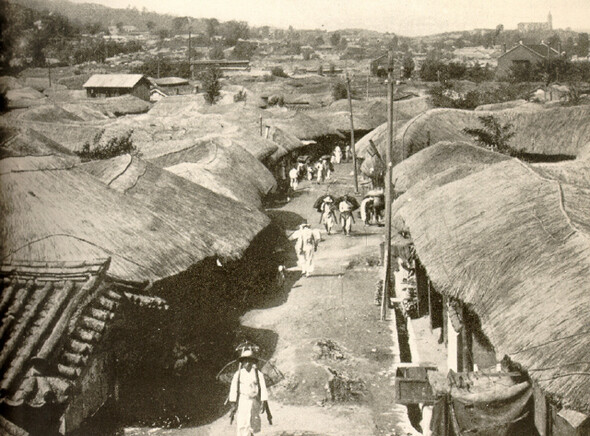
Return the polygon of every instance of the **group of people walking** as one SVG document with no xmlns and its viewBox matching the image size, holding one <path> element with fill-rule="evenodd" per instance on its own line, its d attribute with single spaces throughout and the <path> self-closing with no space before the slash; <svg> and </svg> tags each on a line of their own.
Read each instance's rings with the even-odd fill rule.
<svg viewBox="0 0 590 436">
<path fill-rule="evenodd" d="M 355 220 L 352 212 L 360 207 L 356 199 L 348 194 L 337 198 L 329 194 L 319 197 L 316 201 L 313 206 L 320 214 L 320 224 L 324 224 L 327 234 L 331 234 L 333 228 L 338 220 L 336 216 L 336 211 L 339 211 L 339 220 L 343 233 L 348 236 L 351 234 L 352 224 Z"/>
</svg>

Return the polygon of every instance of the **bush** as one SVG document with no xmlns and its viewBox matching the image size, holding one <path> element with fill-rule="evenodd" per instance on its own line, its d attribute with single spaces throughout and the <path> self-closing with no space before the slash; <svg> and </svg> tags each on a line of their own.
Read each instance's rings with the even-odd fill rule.
<svg viewBox="0 0 590 436">
<path fill-rule="evenodd" d="M 342 82 L 338 81 L 332 85 L 331 94 L 334 100 L 337 100 L 346 99 L 348 96 L 347 86 Z"/>
<path fill-rule="evenodd" d="M 497 151 L 504 154 L 515 156 L 518 154 L 513 148 L 509 146 L 509 141 L 515 134 L 512 123 L 507 123 L 503 125 L 492 115 L 485 116 L 480 116 L 479 120 L 483 127 L 473 128 L 467 128 L 463 129 L 463 132 L 473 137 L 481 145 L 493 151 Z"/>
<path fill-rule="evenodd" d="M 92 145 L 88 142 L 85 143 L 80 151 L 75 153 L 84 161 L 109 159 L 126 153 L 136 154 L 138 149 L 133 145 L 131 137 L 134 130 L 129 130 L 129 131 L 120 136 L 112 137 L 105 145 L 100 145 L 100 141 L 105 132 L 103 128 L 95 137 Z"/>
<path fill-rule="evenodd" d="M 276 77 L 270 74 L 267 74 L 262 77 L 263 82 L 271 82 L 276 80 Z"/>
<path fill-rule="evenodd" d="M 288 76 L 284 71 L 282 67 L 278 66 L 271 68 L 271 75 L 276 77 L 280 77 L 287 78 Z"/>
<path fill-rule="evenodd" d="M 247 98 L 247 94 L 245 90 L 243 89 L 233 96 L 234 103 L 235 102 L 246 102 Z"/>
<path fill-rule="evenodd" d="M 284 97 L 279 95 L 273 95 L 269 97 L 268 101 L 268 105 L 271 106 L 284 106 Z"/>
</svg>

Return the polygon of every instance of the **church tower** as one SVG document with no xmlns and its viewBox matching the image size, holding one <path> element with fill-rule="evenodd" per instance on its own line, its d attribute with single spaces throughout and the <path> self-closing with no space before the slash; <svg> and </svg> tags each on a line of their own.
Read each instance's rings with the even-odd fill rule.
<svg viewBox="0 0 590 436">
<path fill-rule="evenodd" d="M 552 24 L 552 16 L 551 12 L 549 12 L 547 17 L 547 21 L 548 29 L 551 30 L 553 29 Z"/>
</svg>

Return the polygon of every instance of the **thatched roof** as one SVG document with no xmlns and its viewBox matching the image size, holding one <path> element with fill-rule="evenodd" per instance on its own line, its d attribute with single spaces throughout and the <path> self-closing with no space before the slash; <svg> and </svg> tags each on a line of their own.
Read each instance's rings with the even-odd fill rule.
<svg viewBox="0 0 590 436">
<path fill-rule="evenodd" d="M 57 154 L 70 155 L 71 153 L 68 149 L 31 128 L 15 126 L 16 127 L 0 126 L 0 158 L 32 155 L 36 156 L 43 155 Z"/>
<path fill-rule="evenodd" d="M 177 212 L 189 209 L 181 204 L 175 209 L 177 216 L 166 215 L 164 207 L 160 210 L 133 197 L 109 188 L 93 176 L 58 156 L 7 158 L 0 161 L 0 174 L 2 214 L 0 236 L 3 242 L 0 250 L 3 262 L 11 262 L 19 260 L 42 261 L 49 259 L 60 261 L 83 261 L 89 259 L 112 257 L 109 275 L 131 281 L 157 280 L 180 273 L 208 256 L 216 254 L 208 239 L 198 239 L 192 229 L 196 221 L 194 213 L 183 217 Z M 224 209 L 214 209 L 204 216 L 211 216 L 215 224 L 246 214 L 245 209 L 237 204 L 218 199 L 216 204 L 224 205 Z M 251 227 L 243 226 L 244 234 L 234 233 L 236 247 L 245 247 L 267 221 L 253 212 L 246 215 L 252 217 Z M 187 194 L 185 202 L 192 201 L 196 195 Z M 182 201 L 182 196 L 175 196 L 175 201 Z"/>
<path fill-rule="evenodd" d="M 301 112 L 292 112 L 284 110 L 269 110 L 273 117 L 266 120 L 266 124 L 279 128 L 284 131 L 289 133 L 301 140 L 312 139 L 319 138 L 323 136 L 332 135 L 343 136 L 339 131 L 316 119 L 311 116 Z"/>
<path fill-rule="evenodd" d="M 392 155 L 395 164 L 400 161 L 403 153 L 407 157 L 431 144 L 443 141 L 472 141 L 471 137 L 462 132 L 464 128 L 481 127 L 479 117 L 492 114 L 501 124 L 512 123 L 515 135 L 509 142 L 516 150 L 534 154 L 576 156 L 590 139 L 590 105 L 587 106 L 561 107 L 538 111 L 521 110 L 517 108 L 498 111 L 472 111 L 448 109 L 433 109 L 414 118 L 398 130 Z M 374 140 L 379 151 L 384 153 L 387 142 L 386 136 L 378 142 Z M 370 168 L 373 162 L 365 162 L 365 168 Z"/>
<path fill-rule="evenodd" d="M 394 214 L 402 219 L 411 233 L 417 253 L 437 290 L 465 302 L 480 317 L 483 331 L 491 341 L 499 357 L 506 355 L 522 366 L 547 394 L 566 406 L 586 413 L 590 411 L 590 364 L 587 357 L 590 353 L 590 279 L 590 188 L 572 185 L 544 176 L 516 159 L 511 159 L 436 189 L 423 189 L 419 183 L 394 202 Z"/>
<path fill-rule="evenodd" d="M 269 132 L 268 139 L 284 149 L 289 152 L 296 150 L 304 146 L 304 144 L 296 137 L 288 132 L 276 127 L 268 126 L 270 127 Z"/>
<path fill-rule="evenodd" d="M 176 174 L 226 197 L 257 207 L 261 206 L 261 199 L 276 187 L 276 181 L 267 168 L 253 156 L 229 139 L 215 137 L 192 142 L 191 146 L 150 158 L 151 162 Z"/>
<path fill-rule="evenodd" d="M 466 143 L 459 143 L 441 142 L 417 153 L 393 167 L 392 172 L 392 182 L 395 182 L 395 192 L 404 192 L 416 184 L 434 176 L 438 176 L 445 172 L 450 175 L 448 171 L 451 170 L 454 176 L 461 178 L 484 169 L 490 165 L 510 159 L 507 155 L 489 151 L 481 147 Z M 456 180 L 446 176 L 445 183 Z"/>
<path fill-rule="evenodd" d="M 237 258 L 248 246 L 250 242 L 268 223 L 266 216 L 254 208 L 247 208 L 241 203 L 234 201 L 131 155 L 123 155 L 112 159 L 96 161 L 83 164 L 79 167 L 98 178 L 110 188 L 138 200 L 160 216 L 166 216 L 169 221 L 193 239 L 204 243 L 210 250 L 212 255 L 223 258 Z M 230 219 L 239 215 L 239 220 Z"/>
</svg>

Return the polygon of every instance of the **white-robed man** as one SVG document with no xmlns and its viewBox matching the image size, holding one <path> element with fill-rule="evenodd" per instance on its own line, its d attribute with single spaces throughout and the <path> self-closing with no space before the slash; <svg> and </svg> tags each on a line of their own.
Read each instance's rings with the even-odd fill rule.
<svg viewBox="0 0 590 436">
<path fill-rule="evenodd" d="M 292 240 L 296 240 L 295 248 L 298 259 L 298 263 L 304 276 L 308 278 L 314 269 L 313 264 L 313 257 L 321 238 L 321 235 L 318 230 L 312 230 L 307 222 L 300 225 L 299 229 L 292 234 L 289 239 Z"/>
<path fill-rule="evenodd" d="M 251 436 L 261 431 L 261 421 L 260 414 L 266 412 L 268 421 L 272 426 L 272 416 L 268 404 L 268 394 L 263 374 L 257 367 L 258 360 L 254 356 L 253 350 L 247 348 L 242 351 L 239 360 L 239 366 L 238 370 L 234 375 L 231 384 L 229 396 L 229 401 L 232 406 L 230 414 L 230 422 L 233 422 L 235 416 L 237 427 L 237 436 Z"/>
</svg>

